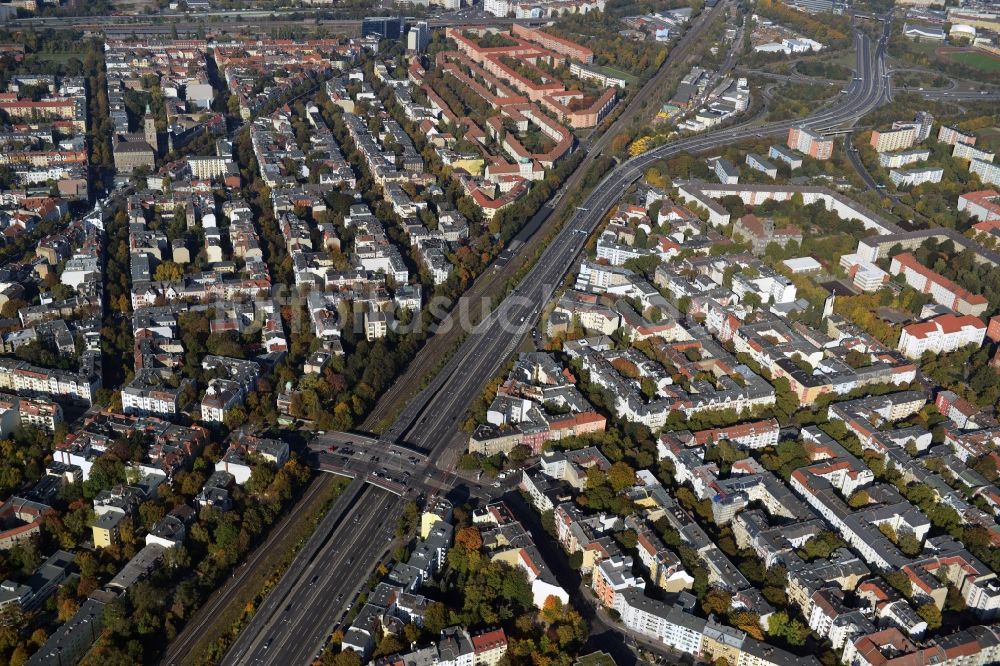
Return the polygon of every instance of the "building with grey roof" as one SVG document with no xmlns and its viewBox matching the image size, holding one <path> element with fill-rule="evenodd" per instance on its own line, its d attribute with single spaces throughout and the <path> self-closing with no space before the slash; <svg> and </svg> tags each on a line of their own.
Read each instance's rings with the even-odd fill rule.
<svg viewBox="0 0 1000 666">
<path fill-rule="evenodd" d="M 87 598 L 73 617 L 53 632 L 39 650 L 26 661 L 27 666 L 51 666 L 55 664 L 75 664 L 85 655 L 101 634 L 106 602 L 93 598 Z"/>
</svg>

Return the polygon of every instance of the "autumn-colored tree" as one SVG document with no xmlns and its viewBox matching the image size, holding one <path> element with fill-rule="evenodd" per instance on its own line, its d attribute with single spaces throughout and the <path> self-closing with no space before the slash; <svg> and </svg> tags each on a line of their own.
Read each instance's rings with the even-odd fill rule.
<svg viewBox="0 0 1000 666">
<path fill-rule="evenodd" d="M 760 617 L 755 613 L 748 611 L 740 611 L 731 614 L 729 617 L 730 623 L 738 629 L 742 630 L 752 637 L 758 640 L 764 640 L 764 632 L 760 625 Z"/>
<path fill-rule="evenodd" d="M 80 605 L 71 597 L 62 598 L 58 603 L 58 618 L 60 622 L 65 622 L 71 618 L 72 618 L 79 609 Z"/>
<path fill-rule="evenodd" d="M 171 282 L 179 281 L 183 276 L 183 269 L 180 265 L 170 261 L 164 261 L 157 266 L 154 276 L 154 281 Z"/>
<path fill-rule="evenodd" d="M 559 621 L 563 615 L 563 603 L 558 597 L 551 595 L 545 599 L 540 615 L 543 621 L 547 624 L 553 624 Z"/>
<path fill-rule="evenodd" d="M 473 527 L 463 527 L 457 533 L 455 539 L 456 543 L 462 547 L 467 551 L 473 552 L 477 552 L 482 548 L 483 542 L 481 534 L 477 528 Z"/>
<path fill-rule="evenodd" d="M 865 490 L 859 489 L 852 494 L 848 500 L 848 504 L 851 508 L 858 509 L 868 505 L 870 501 L 870 496 Z"/>
<path fill-rule="evenodd" d="M 706 593 L 702 601 L 702 609 L 707 614 L 723 615 L 728 613 L 731 605 L 732 595 L 721 590 L 713 588 Z"/>
</svg>

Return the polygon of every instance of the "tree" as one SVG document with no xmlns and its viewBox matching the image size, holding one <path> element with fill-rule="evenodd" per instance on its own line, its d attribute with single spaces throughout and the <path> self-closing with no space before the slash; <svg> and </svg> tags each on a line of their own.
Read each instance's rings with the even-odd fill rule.
<svg viewBox="0 0 1000 666">
<path fill-rule="evenodd" d="M 971 467 L 975 471 L 991 482 L 995 482 L 998 477 L 997 460 L 991 455 L 986 455 L 976 460 Z"/>
<path fill-rule="evenodd" d="M 608 473 L 607 478 L 611 486 L 615 493 L 619 493 L 632 487 L 635 485 L 635 470 L 629 465 L 622 460 L 613 464 Z"/>
<path fill-rule="evenodd" d="M 508 455 L 508 458 L 512 465 L 521 465 L 531 454 L 531 448 L 525 445 L 519 444 L 512 449 Z"/>
<path fill-rule="evenodd" d="M 758 614 L 750 611 L 741 611 L 730 614 L 729 619 L 730 623 L 735 627 L 745 632 L 754 639 L 763 641 L 766 638 L 760 624 L 760 618 Z"/>
<path fill-rule="evenodd" d="M 854 509 L 859 509 L 866 506 L 870 503 L 870 495 L 863 489 L 858 489 L 852 494 L 848 500 L 848 505 Z"/>
<path fill-rule="evenodd" d="M 478 552 L 483 547 L 483 541 L 480 531 L 474 527 L 465 527 L 458 530 L 455 537 L 455 543 L 468 551 Z"/>
<path fill-rule="evenodd" d="M 225 413 L 223 420 L 226 427 L 231 430 L 236 430 L 246 421 L 247 417 L 245 409 L 240 406 L 236 406 Z"/>
<path fill-rule="evenodd" d="M 803 645 L 809 633 L 809 628 L 796 618 L 792 618 L 784 611 L 777 611 L 770 616 L 768 624 L 768 634 L 773 637 L 782 638 L 790 645 L 795 646 L 799 646 Z"/>
<path fill-rule="evenodd" d="M 426 609 L 424 617 L 424 628 L 432 634 L 437 635 L 450 624 L 449 612 L 442 602 L 432 602 Z"/>
<path fill-rule="evenodd" d="M 810 561 L 814 559 L 827 559 L 835 550 L 846 546 L 842 539 L 834 533 L 827 530 L 824 530 L 808 541 L 803 545 L 801 554 L 805 560 Z"/>
<path fill-rule="evenodd" d="M 559 621 L 563 615 L 563 605 L 561 600 L 554 595 L 550 595 L 544 600 L 541 612 L 541 618 L 545 623 L 550 625 Z"/>
<path fill-rule="evenodd" d="M 615 538 L 624 549 L 630 551 L 635 549 L 638 544 L 638 534 L 633 530 L 628 529 L 615 533 Z"/>
<path fill-rule="evenodd" d="M 907 531 L 899 534 L 897 544 L 903 554 L 912 557 L 918 555 L 923 547 L 912 531 Z"/>
<path fill-rule="evenodd" d="M 373 654 L 373 657 L 380 657 L 402 652 L 407 646 L 398 637 L 390 633 L 386 633 L 378 644 Z"/>
<path fill-rule="evenodd" d="M 912 585 L 906 574 L 900 571 L 890 571 L 883 575 L 887 583 L 906 597 L 910 597 L 912 594 Z"/>
<path fill-rule="evenodd" d="M 942 624 L 942 616 L 941 612 L 933 602 L 928 602 L 918 606 L 917 611 L 918 615 L 926 622 L 930 631 L 934 631 L 940 628 Z"/>
<path fill-rule="evenodd" d="M 717 588 L 713 588 L 707 592 L 702 601 L 702 610 L 709 615 L 724 615 L 729 612 L 731 605 L 732 595 Z"/>
<path fill-rule="evenodd" d="M 143 502 L 139 507 L 139 515 L 141 524 L 146 530 L 150 530 L 157 522 L 163 518 L 165 514 L 165 510 L 163 506 L 155 502 Z"/>
<path fill-rule="evenodd" d="M 175 282 L 180 280 L 183 276 L 183 269 L 180 265 L 170 261 L 164 261 L 158 265 L 154 274 L 154 280 L 162 282 Z"/>
<path fill-rule="evenodd" d="M 79 610 L 80 606 L 73 597 L 65 597 L 60 600 L 57 605 L 58 615 L 58 620 L 61 622 L 67 622 Z"/>
<path fill-rule="evenodd" d="M 331 662 L 333 666 L 361 666 L 363 662 L 357 653 L 352 649 L 347 649 L 338 653 L 333 657 Z"/>
</svg>

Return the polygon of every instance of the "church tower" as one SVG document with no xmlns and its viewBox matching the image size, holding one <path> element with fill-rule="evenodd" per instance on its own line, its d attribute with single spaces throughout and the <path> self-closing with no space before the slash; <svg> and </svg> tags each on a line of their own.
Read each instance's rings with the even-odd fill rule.
<svg viewBox="0 0 1000 666">
<path fill-rule="evenodd" d="M 158 134 L 156 128 L 155 118 L 151 111 L 150 107 L 147 103 L 145 115 L 143 119 L 144 135 L 146 142 L 152 147 L 155 154 L 158 154 L 159 150 L 158 143 Z"/>
</svg>

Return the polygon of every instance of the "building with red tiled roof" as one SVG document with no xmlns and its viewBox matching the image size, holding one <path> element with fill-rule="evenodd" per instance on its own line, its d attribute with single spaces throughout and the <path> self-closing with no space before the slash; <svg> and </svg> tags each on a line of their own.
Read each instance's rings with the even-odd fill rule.
<svg viewBox="0 0 1000 666">
<path fill-rule="evenodd" d="M 966 193 L 959 196 L 957 207 L 959 211 L 965 212 L 971 217 L 979 220 L 980 224 L 975 225 L 976 231 L 988 231 L 1000 224 L 1000 194 L 995 190 L 992 189 Z M 981 225 L 989 225 L 988 228 L 981 228 Z"/>
<path fill-rule="evenodd" d="M 938 637 L 923 647 L 919 647 L 898 629 L 893 627 L 862 636 L 847 643 L 841 661 L 853 666 L 969 666 L 995 663 L 1000 655 L 1000 635 L 995 627 L 974 626 L 943 637 Z"/>
<path fill-rule="evenodd" d="M 800 244 L 803 238 L 801 229 L 794 225 L 788 225 L 784 227 L 776 227 L 773 220 L 769 218 L 762 219 L 752 214 L 742 216 L 733 226 L 733 236 L 741 239 L 750 243 L 752 252 L 757 255 L 762 255 L 769 244 L 775 243 L 782 247 L 793 241 Z"/>
<path fill-rule="evenodd" d="M 947 353 L 971 344 L 981 347 L 986 333 L 986 326 L 979 318 L 969 315 L 961 315 L 945 314 L 928 321 L 908 325 L 902 329 L 897 349 L 906 357 L 917 360 L 924 352 Z"/>
<path fill-rule="evenodd" d="M 890 266 L 890 274 L 895 275 L 902 274 L 908 285 L 925 294 L 929 294 L 936 302 L 961 314 L 980 316 L 987 310 L 988 302 L 984 296 L 972 293 L 945 277 L 920 264 L 912 253 L 906 252 L 893 257 Z"/>
<path fill-rule="evenodd" d="M 473 666 L 495 666 L 507 651 L 507 639 L 503 628 L 489 631 L 471 637 L 474 653 Z"/>
<path fill-rule="evenodd" d="M 12 497 L 0 507 L 0 550 L 7 550 L 19 542 L 31 538 L 39 532 L 44 517 L 53 510 L 46 505 L 17 497 Z"/>
<path fill-rule="evenodd" d="M 541 60 L 553 66 L 566 65 L 571 57 L 589 62 L 594 57 L 589 49 L 533 29 L 524 28 L 535 42 L 519 37 L 517 30 L 503 34 L 513 45 L 484 47 L 468 35 L 472 33 L 483 34 L 486 29 L 466 27 L 451 27 L 446 30 L 446 35 L 455 42 L 459 51 L 480 66 L 491 77 L 481 77 L 488 81 L 499 80 L 558 116 L 561 121 L 578 128 L 592 127 L 601 121 L 613 107 L 617 98 L 617 90 L 612 86 L 596 98 L 588 97 L 582 91 L 567 89 L 562 82 L 547 74 L 535 65 Z M 483 95 L 488 101 L 494 95 Z"/>
<path fill-rule="evenodd" d="M 512 34 L 538 44 L 547 49 L 577 60 L 586 64 L 592 64 L 594 57 L 594 52 L 588 48 L 567 40 L 552 35 L 541 30 L 518 24 L 514 24 L 511 29 Z"/>
<path fill-rule="evenodd" d="M 778 444 L 780 429 L 778 421 L 774 418 L 723 427 L 703 430 L 693 433 L 695 440 L 700 447 L 712 442 L 716 442 L 725 439 L 746 448 L 759 449 Z"/>
</svg>

